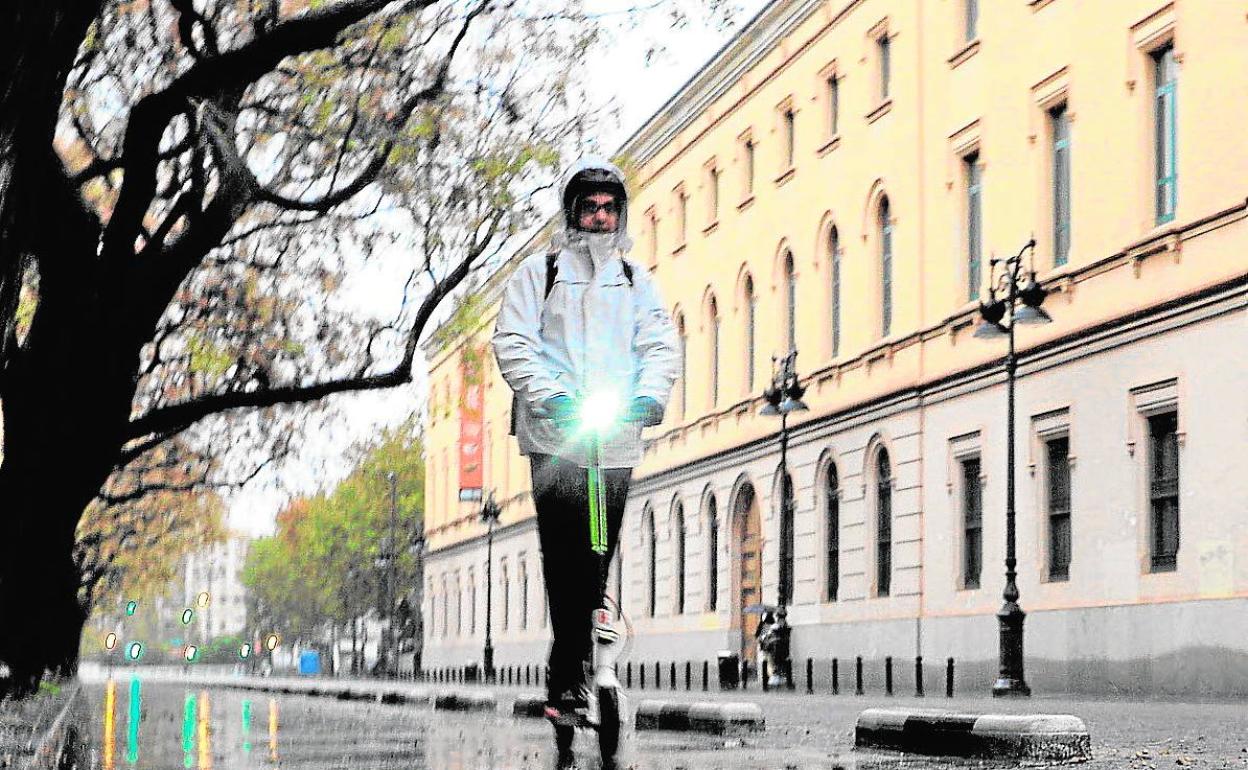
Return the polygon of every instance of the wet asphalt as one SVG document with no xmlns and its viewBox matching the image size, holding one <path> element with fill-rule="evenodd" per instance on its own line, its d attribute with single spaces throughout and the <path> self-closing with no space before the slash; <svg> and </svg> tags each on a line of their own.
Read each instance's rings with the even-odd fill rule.
<svg viewBox="0 0 1248 770">
<path fill-rule="evenodd" d="M 145 682 L 133 677 L 86 686 L 90 719 L 91 767 L 101 770 L 154 770 L 158 769 L 237 770 L 256 768 L 419 770 L 550 770 L 556 767 L 551 728 L 542 720 L 516 719 L 508 715 L 435 712 L 426 706 L 395 706 L 299 696 L 279 696 L 165 682 Z M 870 765 L 857 756 L 838 756 L 812 747 L 779 752 L 754 740 L 679 733 L 631 734 L 620 756 L 621 767 L 639 770 L 771 770 L 775 768 L 848 769 Z M 595 735 L 589 731 L 576 735 L 577 768 L 600 768 Z"/>
<path fill-rule="evenodd" d="M 520 690 L 498 689 L 500 709 L 490 714 L 434 711 L 427 705 L 392 705 L 243 691 L 207 685 L 121 677 L 111 686 L 95 681 L 85 687 L 89 705 L 92 767 L 103 770 L 289 768 L 336 768 L 400 770 L 552 770 L 555 766 L 553 735 L 545 721 L 510 717 L 510 698 Z M 1248 705 L 1241 702 L 1183 703 L 1037 698 L 1020 701 L 856 698 L 738 692 L 732 699 L 760 701 L 767 716 L 767 731 L 740 737 L 667 732 L 630 732 L 620 755 L 621 767 L 636 770 L 866 770 L 1017 767 L 1016 763 L 954 760 L 885 754 L 862 754 L 852 751 L 854 721 L 859 710 L 871 706 L 949 708 L 972 712 L 1074 713 L 1088 723 L 1095 755 L 1086 770 L 1185 770 L 1190 767 L 1223 770 L 1248 770 Z M 595 736 L 587 731 L 576 737 L 577 768 L 599 769 Z M 661 693 L 664 699 L 683 700 L 696 694 Z M 632 693 L 634 699 L 660 694 Z"/>
</svg>

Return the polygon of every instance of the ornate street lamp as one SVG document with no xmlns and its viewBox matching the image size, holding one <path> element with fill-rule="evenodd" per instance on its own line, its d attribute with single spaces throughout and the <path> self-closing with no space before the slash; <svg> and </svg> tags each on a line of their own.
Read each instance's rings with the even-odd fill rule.
<svg viewBox="0 0 1248 770">
<path fill-rule="evenodd" d="M 1034 267 L 1027 271 L 1026 283 L 1020 287 L 1024 277 L 1022 255 L 1030 250 L 1034 261 L 1034 237 L 1013 257 L 990 260 L 989 301 L 980 305 L 982 321 L 972 336 L 982 339 L 1008 337 L 1009 345 L 1006 360 L 1007 400 L 1007 471 L 1005 587 L 1003 593 L 1004 604 L 997 614 L 999 622 L 999 675 L 993 686 L 993 696 L 1029 696 L 1031 692 L 1024 679 L 1024 626 L 1025 614 L 1018 603 L 1019 593 L 1016 580 L 1015 513 L 1015 386 L 1017 362 L 1014 326 L 1050 323 L 1051 319 L 1041 306 L 1048 292 L 1037 283 Z M 996 277 L 996 267 L 1002 265 L 1001 275 Z"/>
<path fill-rule="evenodd" d="M 486 681 L 492 681 L 494 674 L 494 649 L 492 643 L 491 629 L 492 611 L 492 542 L 494 528 L 501 515 L 501 508 L 495 501 L 492 489 L 482 507 L 480 518 L 481 522 L 487 526 L 487 551 L 486 594 L 487 604 L 486 611 L 485 642 L 483 654 L 483 676 Z"/>
<path fill-rule="evenodd" d="M 771 385 L 763 392 L 767 402 L 759 414 L 770 416 L 779 415 L 781 419 L 780 440 L 781 530 L 781 549 L 777 618 L 782 626 L 786 626 L 787 604 L 792 600 L 790 593 L 793 581 L 792 564 L 794 501 L 787 471 L 787 450 L 788 438 L 787 415 L 792 412 L 805 411 L 809 408 L 801 399 L 805 391 L 796 372 L 797 349 L 793 349 L 781 359 L 773 358 L 773 377 Z M 783 668 L 787 679 L 791 683 L 790 660 L 776 661 Z"/>
</svg>

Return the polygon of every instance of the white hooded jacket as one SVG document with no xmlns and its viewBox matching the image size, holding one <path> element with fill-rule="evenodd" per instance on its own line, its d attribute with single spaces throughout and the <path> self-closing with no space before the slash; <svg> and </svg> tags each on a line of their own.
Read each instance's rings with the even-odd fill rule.
<svg viewBox="0 0 1248 770">
<path fill-rule="evenodd" d="M 509 280 L 503 296 L 492 341 L 500 372 L 516 395 L 515 431 L 522 454 L 553 454 L 588 467 L 590 459 L 586 438 L 564 433 L 545 414 L 541 404 L 554 395 L 565 394 L 578 400 L 595 393 L 612 393 L 623 414 L 636 396 L 649 396 L 665 407 L 679 371 L 678 336 L 647 270 L 632 263 L 632 286 L 621 263 L 631 244 L 626 235 L 627 205 L 624 201 L 616 233 L 594 234 L 565 229 L 555 235 L 551 245 L 557 249 L 555 282 L 546 298 L 547 253 L 536 253 L 523 260 Z M 602 467 L 636 467 L 642 458 L 641 425 L 623 422 L 602 438 Z M 608 169 L 622 186 L 624 176 L 612 163 L 589 157 L 569 169 L 563 180 L 563 191 L 575 175 L 586 168 Z"/>
</svg>

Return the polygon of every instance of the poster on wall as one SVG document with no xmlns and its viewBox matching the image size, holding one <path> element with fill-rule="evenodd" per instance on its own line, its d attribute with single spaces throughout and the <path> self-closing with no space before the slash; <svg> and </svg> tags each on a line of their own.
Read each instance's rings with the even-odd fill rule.
<svg viewBox="0 0 1248 770">
<path fill-rule="evenodd" d="M 467 356 L 461 364 L 461 378 L 463 393 L 460 405 L 459 476 L 459 500 L 466 502 L 473 502 L 482 500 L 483 474 L 483 385 L 480 373 L 479 358 Z"/>
</svg>

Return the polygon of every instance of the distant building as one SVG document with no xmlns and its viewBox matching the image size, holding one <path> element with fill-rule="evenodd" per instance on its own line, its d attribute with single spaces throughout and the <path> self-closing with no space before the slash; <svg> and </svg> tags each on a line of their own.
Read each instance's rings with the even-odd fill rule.
<svg viewBox="0 0 1248 770">
<path fill-rule="evenodd" d="M 240 635 L 246 628 L 245 588 L 240 580 L 251 538 L 243 536 L 231 535 L 226 541 L 188 555 L 183 562 L 181 596 L 185 608 L 192 608 L 196 611 L 193 623 L 205 640 L 228 635 Z M 197 596 L 206 591 L 210 598 L 208 607 L 197 607 Z"/>
</svg>

